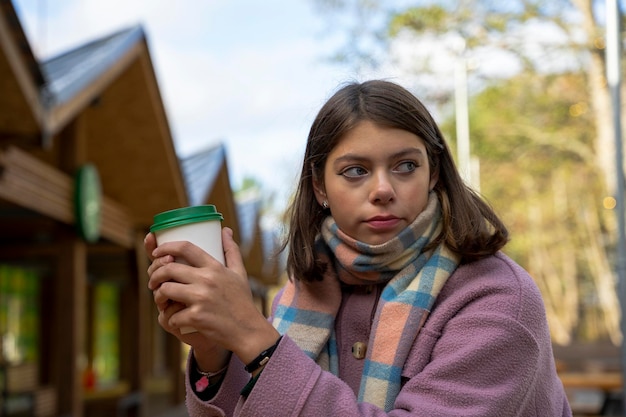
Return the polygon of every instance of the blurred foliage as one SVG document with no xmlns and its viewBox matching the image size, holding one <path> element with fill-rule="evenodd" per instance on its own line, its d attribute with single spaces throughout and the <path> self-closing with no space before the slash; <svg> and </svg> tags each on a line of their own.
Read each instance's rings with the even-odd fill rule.
<svg viewBox="0 0 626 417">
<path fill-rule="evenodd" d="M 389 58 L 385 53 L 391 42 L 405 34 L 434 35 L 455 34 L 463 38 L 466 48 L 470 49 L 487 45 L 493 45 L 516 52 L 525 64 L 532 65 L 537 62 L 524 55 L 524 45 L 525 39 L 516 33 L 529 22 L 550 22 L 572 35 L 580 28 L 567 19 L 576 11 L 574 3 L 591 3 L 593 0 L 516 0 L 512 1 L 490 0 L 419 0 L 407 1 L 395 0 L 391 1 L 375 0 L 311 0 L 312 4 L 329 19 L 329 27 L 339 28 L 345 36 L 343 45 L 333 53 L 332 58 L 339 63 L 350 65 L 358 71 L 368 67 L 376 67 Z M 560 48 L 560 46 L 546 39 L 545 48 Z"/>
<path fill-rule="evenodd" d="M 480 156 L 481 191 L 501 216 L 511 231 L 512 239 L 505 251 L 528 270 L 537 282 L 544 296 L 555 340 L 566 343 L 576 340 L 594 340 L 608 337 L 615 323 L 606 324 L 600 297 L 594 296 L 600 287 L 593 278 L 596 271 L 597 254 L 593 253 L 606 239 L 606 213 L 598 203 L 602 197 L 601 176 L 591 157 L 594 131 L 592 115 L 586 102 L 585 89 L 579 87 L 586 79 L 578 73 L 541 75 L 534 73 L 523 73 L 513 78 L 494 83 L 472 99 L 470 106 L 472 141 L 472 154 Z M 445 132 L 454 132 L 454 118 L 450 118 L 441 125 Z M 595 219 L 593 228 L 589 229 L 590 216 Z"/>
<path fill-rule="evenodd" d="M 417 50 L 424 40 L 438 42 L 438 53 L 467 56 L 478 50 L 505 51 L 516 57 L 521 69 L 508 79 L 489 77 L 473 71 L 474 87 L 469 103 L 471 140 L 471 151 L 480 161 L 480 191 L 496 209 L 510 229 L 513 238 L 505 251 L 528 270 L 536 281 L 543 295 L 554 341 L 561 344 L 583 341 L 609 340 L 620 344 L 619 307 L 612 264 L 616 238 L 614 214 L 601 206 L 611 172 L 603 161 L 609 160 L 610 118 L 608 90 L 605 79 L 603 30 L 596 6 L 605 2 L 590 0 L 518 0 L 512 1 L 482 0 L 386 2 L 373 0 L 314 0 L 327 15 L 355 10 L 345 47 L 335 55 L 357 68 L 389 60 L 392 43 L 412 41 Z M 452 94 L 435 85 L 425 98 L 434 99 L 445 110 L 451 110 Z M 453 114 L 441 124 L 453 146 L 455 122 Z M 416 79 L 427 69 L 427 65 L 416 66 Z M 370 40 L 353 40 L 356 33 Z"/>
</svg>

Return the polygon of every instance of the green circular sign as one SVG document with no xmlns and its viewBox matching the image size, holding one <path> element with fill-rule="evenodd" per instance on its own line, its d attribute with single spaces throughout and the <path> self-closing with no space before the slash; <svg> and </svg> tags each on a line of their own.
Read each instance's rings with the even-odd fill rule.
<svg viewBox="0 0 626 417">
<path fill-rule="evenodd" d="M 100 236 L 102 204 L 102 189 L 99 174 L 97 168 L 92 164 L 85 164 L 78 169 L 75 179 L 75 186 L 74 201 L 76 224 L 79 233 L 82 238 L 88 242 L 92 243 L 97 241 Z"/>
</svg>

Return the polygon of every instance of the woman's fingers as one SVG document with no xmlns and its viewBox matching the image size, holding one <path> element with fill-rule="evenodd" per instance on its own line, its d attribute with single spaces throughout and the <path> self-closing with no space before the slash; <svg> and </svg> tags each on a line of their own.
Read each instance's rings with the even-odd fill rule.
<svg viewBox="0 0 626 417">
<path fill-rule="evenodd" d="M 166 266 L 161 268 L 152 274 L 148 286 L 153 292 L 157 305 L 161 305 L 168 300 L 172 300 L 187 304 L 194 302 L 207 291 L 203 289 L 207 284 L 210 285 L 211 278 L 202 275 L 199 269 L 175 263 L 171 263 Z"/>
<path fill-rule="evenodd" d="M 169 255 L 155 259 L 148 270 L 149 277 L 148 284 L 148 288 L 154 291 L 164 283 L 170 281 L 174 281 L 184 283 L 188 283 L 194 271 L 195 270 L 187 265 L 175 262 L 173 256 Z"/>
<path fill-rule="evenodd" d="M 162 257 L 154 259 L 148 269 L 148 275 L 150 276 L 159 268 L 165 265 L 170 263 L 175 262 L 175 261 L 174 257 L 170 255 L 167 255 Z"/>
<path fill-rule="evenodd" d="M 239 247 L 233 238 L 233 233 L 232 229 L 226 227 L 222 229 L 222 238 L 224 250 L 225 260 L 227 267 L 242 277 L 247 277 L 247 272 L 245 269 L 243 259 Z"/>
<path fill-rule="evenodd" d="M 148 257 L 151 261 L 154 260 L 154 256 L 153 258 L 152 253 L 156 248 L 157 246 L 156 239 L 155 235 L 153 233 L 149 233 L 145 236 L 144 241 L 144 248 L 146 253 Z"/>
<path fill-rule="evenodd" d="M 185 305 L 181 303 L 175 302 L 171 300 L 164 304 L 163 309 L 159 308 L 159 316 L 158 318 L 159 324 L 167 330 L 171 332 L 174 328 L 170 326 L 169 322 L 172 316 L 176 313 L 184 309 Z"/>
<path fill-rule="evenodd" d="M 180 269 L 173 268 L 171 264 L 175 262 L 179 264 L 183 264 L 200 268 L 210 268 L 219 271 L 222 264 L 212 256 L 197 246 L 187 241 L 182 241 L 168 242 L 156 247 L 156 241 L 153 234 L 148 234 L 144 241 L 146 250 L 152 249 L 150 255 L 152 262 L 148 269 L 148 273 L 150 277 L 149 288 L 153 290 L 157 288 L 161 283 L 171 280 L 180 280 L 178 276 L 172 275 L 175 273 L 182 273 Z M 225 227 L 222 231 L 222 238 L 224 246 L 225 258 L 228 268 L 241 277 L 247 277 L 242 257 L 238 245 L 234 242 L 232 230 Z M 168 279 L 165 275 L 171 275 Z M 182 282 L 186 282 L 183 277 Z"/>
<path fill-rule="evenodd" d="M 166 311 L 168 307 L 170 307 L 171 304 L 175 302 L 175 301 L 170 298 L 169 298 L 160 288 L 154 291 L 153 292 L 153 296 L 154 302 L 156 306 L 159 311 Z"/>
<path fill-rule="evenodd" d="M 175 241 L 164 243 L 156 247 L 151 254 L 154 259 L 168 255 L 173 256 L 177 262 L 185 263 L 189 265 L 199 267 L 213 263 L 222 264 L 218 260 L 199 247 L 192 243 L 187 241 Z"/>
</svg>

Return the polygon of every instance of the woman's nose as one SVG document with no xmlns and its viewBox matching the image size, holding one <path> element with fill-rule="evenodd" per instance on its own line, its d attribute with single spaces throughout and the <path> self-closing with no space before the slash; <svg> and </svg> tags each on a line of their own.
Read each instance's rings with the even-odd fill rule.
<svg viewBox="0 0 626 417">
<path fill-rule="evenodd" d="M 372 188 L 370 194 L 370 201 L 373 203 L 387 203 L 391 201 L 395 198 L 395 191 L 392 183 L 388 173 L 381 172 L 374 175 L 372 179 Z"/>
</svg>

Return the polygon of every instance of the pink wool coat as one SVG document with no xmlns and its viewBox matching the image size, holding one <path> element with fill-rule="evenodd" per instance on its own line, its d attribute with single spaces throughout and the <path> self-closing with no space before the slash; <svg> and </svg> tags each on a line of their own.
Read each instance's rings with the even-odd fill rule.
<svg viewBox="0 0 626 417">
<path fill-rule="evenodd" d="M 567 417 L 572 415 L 563 387 L 556 373 L 549 332 L 542 298 L 532 278 L 503 253 L 459 267 L 447 282 L 438 297 L 431 313 L 415 341 L 402 373 L 404 385 L 396 399 L 395 408 L 387 413 L 370 404 L 356 402 L 363 361 L 351 353 L 355 342 L 367 342 L 371 320 L 381 289 L 377 287 L 358 287 L 345 290 L 335 326 L 338 340 L 340 368 L 338 377 L 324 371 L 301 351 L 291 339 L 284 337 L 247 399 L 240 397 L 239 392 L 250 379 L 240 362 L 234 357 L 219 392 L 211 401 L 203 402 L 194 394 L 187 376 L 187 406 L 190 417 L 227 416 L 269 416 L 354 417 L 359 416 L 472 417 Z"/>
</svg>

